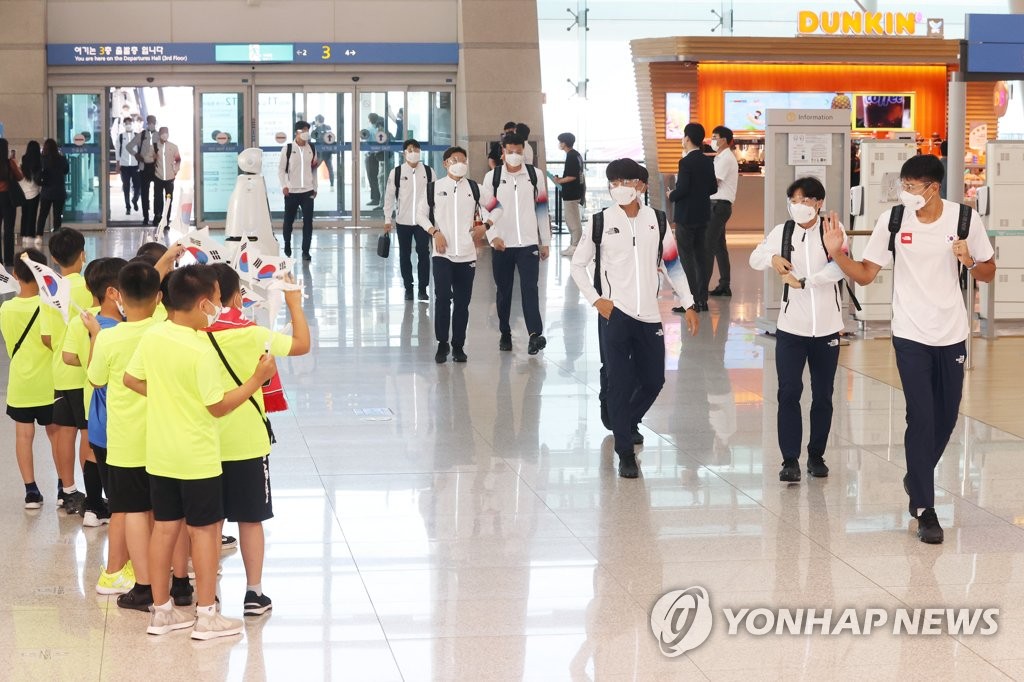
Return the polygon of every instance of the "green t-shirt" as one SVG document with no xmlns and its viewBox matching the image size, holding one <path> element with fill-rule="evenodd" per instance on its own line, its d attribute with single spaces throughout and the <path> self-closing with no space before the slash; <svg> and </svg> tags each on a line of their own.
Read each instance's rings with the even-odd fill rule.
<svg viewBox="0 0 1024 682">
<path fill-rule="evenodd" d="M 63 352 L 71 353 L 77 357 L 83 370 L 87 369 L 91 342 L 89 332 L 79 315 L 74 315 L 69 318 L 68 330 L 64 341 Z M 93 392 L 91 384 L 86 379 L 83 394 L 85 414 L 88 415 Z M 93 315 L 97 315 L 101 309 L 98 305 L 86 309 Z M 77 370 L 78 367 L 71 366 Z"/>
<path fill-rule="evenodd" d="M 126 370 L 127 374 L 147 382 L 146 417 L 146 469 L 150 474 L 185 480 L 211 478 L 221 474 L 220 443 L 216 418 L 211 415 L 207 407 L 218 403 L 225 397 L 220 377 L 220 362 L 211 344 L 192 329 L 167 321 L 155 325 L 143 336 Z"/>
<path fill-rule="evenodd" d="M 0 332 L 3 336 L 9 357 L 36 310 L 41 311 L 30 328 L 20 348 L 10 363 L 7 391 L 7 403 L 10 407 L 23 408 L 52 405 L 54 400 L 52 365 L 52 352 L 42 343 L 41 320 L 45 306 L 38 295 L 26 298 L 18 297 L 12 298 L 0 305 Z"/>
<path fill-rule="evenodd" d="M 92 307 L 94 300 L 86 285 L 84 278 L 80 273 L 71 273 L 64 277 L 70 282 L 70 296 L 72 303 L 69 310 L 68 324 L 64 321 L 63 316 L 51 306 L 44 306 L 41 316 L 43 320 L 42 333 L 51 337 L 54 389 L 59 390 L 67 390 L 84 388 L 87 382 L 85 368 L 68 365 L 63 362 L 63 352 L 65 340 L 70 323 L 80 312 L 75 304 L 84 310 Z"/>
<path fill-rule="evenodd" d="M 139 321 L 121 323 L 100 332 L 93 347 L 93 356 L 88 368 L 88 381 L 97 386 L 107 386 L 107 464 L 126 468 L 146 466 L 146 415 L 147 399 L 124 385 L 123 376 L 144 334 L 159 323 L 152 318 Z"/>
</svg>

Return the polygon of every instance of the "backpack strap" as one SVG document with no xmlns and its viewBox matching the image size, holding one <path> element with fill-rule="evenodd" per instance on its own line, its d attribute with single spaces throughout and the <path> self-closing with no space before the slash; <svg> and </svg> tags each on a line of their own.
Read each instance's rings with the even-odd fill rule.
<svg viewBox="0 0 1024 682">
<path fill-rule="evenodd" d="M 604 210 L 594 214 L 591 219 L 592 225 L 592 240 L 595 246 L 595 260 L 594 285 L 599 295 L 603 295 L 601 283 L 601 241 L 604 229 L 603 226 Z"/>
<path fill-rule="evenodd" d="M 526 168 L 531 184 L 533 185 L 534 191 L 535 200 L 538 195 L 539 191 L 538 186 L 538 177 L 536 169 L 533 165 L 526 164 Z"/>
<path fill-rule="evenodd" d="M 292 150 L 293 144 L 289 142 L 286 147 L 286 167 L 285 171 L 287 176 L 290 171 L 290 158 L 292 154 Z"/>
<path fill-rule="evenodd" d="M 426 187 L 426 199 L 429 209 L 429 221 L 433 226 L 435 223 L 434 213 L 435 201 L 435 182 L 429 182 Z"/>
<path fill-rule="evenodd" d="M 393 168 L 394 177 L 395 191 L 395 195 L 396 201 L 398 201 L 402 175 L 400 171 L 402 166 L 400 165 Z"/>
<path fill-rule="evenodd" d="M 501 180 L 501 175 L 503 167 L 503 163 L 496 165 L 492 173 L 493 193 L 496 200 L 500 184 Z"/>
<path fill-rule="evenodd" d="M 430 166 L 424 164 L 425 169 L 428 183 L 434 182 L 434 177 L 433 172 Z"/>
<path fill-rule="evenodd" d="M 40 308 L 37 307 L 30 319 L 24 330 L 15 344 L 10 355 L 12 360 L 24 342 L 31 328 L 40 314 Z"/>
<path fill-rule="evenodd" d="M 228 362 L 222 350 L 216 340 L 214 333 L 208 331 L 207 334 L 222 363 L 237 386 L 241 387 L 243 384 Z M 248 400 L 257 411 L 267 430 L 268 436 L 272 445 L 277 442 L 270 422 L 268 418 L 260 407 L 254 396 L 250 395 Z"/>
<path fill-rule="evenodd" d="M 959 212 L 957 228 L 957 238 L 960 240 L 966 240 L 969 235 L 972 216 L 972 208 L 965 204 L 961 203 L 959 207 Z M 967 285 L 967 269 L 963 264 L 958 262 L 958 270 L 961 289 L 966 291 Z"/>
<path fill-rule="evenodd" d="M 889 234 L 888 250 L 893 254 L 893 259 L 895 262 L 895 240 L 897 234 L 901 229 L 905 208 L 902 204 L 896 204 L 891 210 L 888 228 Z"/>
<path fill-rule="evenodd" d="M 658 209 L 653 209 L 655 213 L 659 229 L 659 237 L 660 235 L 658 250 L 657 267 L 661 266 L 663 258 L 663 252 L 664 240 L 667 233 L 667 216 L 666 212 Z"/>
<path fill-rule="evenodd" d="M 784 224 L 783 228 L 781 250 L 781 257 L 786 260 L 791 262 L 791 257 L 793 249 L 792 240 L 793 234 L 795 230 L 795 220 L 787 220 Z M 789 285 L 785 283 L 783 291 L 783 302 L 789 303 Z"/>
</svg>

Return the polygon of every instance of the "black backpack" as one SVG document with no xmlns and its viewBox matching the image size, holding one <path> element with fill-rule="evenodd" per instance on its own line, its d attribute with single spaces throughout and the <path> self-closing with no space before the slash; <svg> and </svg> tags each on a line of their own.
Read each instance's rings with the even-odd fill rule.
<svg viewBox="0 0 1024 682">
<path fill-rule="evenodd" d="M 901 204 L 897 204 L 891 210 L 888 228 L 889 234 L 888 250 L 893 254 L 893 263 L 895 268 L 895 242 L 897 233 L 901 230 L 903 220 L 905 213 L 905 207 Z M 960 204 L 957 227 L 957 239 L 966 240 L 969 235 L 972 213 L 972 208 L 965 204 Z M 961 262 L 959 268 L 959 277 L 961 289 L 966 290 L 967 284 L 966 269 Z"/>
<path fill-rule="evenodd" d="M 290 170 L 290 159 L 292 152 L 293 144 L 288 142 L 286 152 L 286 165 L 285 172 L 287 176 Z M 316 157 L 316 147 L 312 142 L 308 142 L 309 145 L 313 153 L 314 160 Z"/>
<path fill-rule="evenodd" d="M 399 194 L 401 182 L 401 164 L 393 169 L 395 177 L 394 179 L 395 183 L 395 194 L 396 202 L 399 198 Z M 434 179 L 432 168 L 425 164 L 422 164 L 426 172 L 428 186 L 433 183 Z"/>
<path fill-rule="evenodd" d="M 426 197 L 429 209 L 429 221 L 433 226 L 435 223 L 434 209 L 435 207 L 435 182 L 429 182 L 427 186 Z M 477 212 L 480 212 L 480 189 L 478 184 L 474 181 L 467 178 L 476 206 Z"/>
<path fill-rule="evenodd" d="M 526 169 L 531 183 L 534 189 L 534 197 L 536 201 L 538 194 L 538 178 L 536 169 L 533 165 L 525 164 Z M 499 187 L 501 183 L 501 176 L 504 165 L 500 164 L 494 168 L 492 180 L 494 197 L 497 197 Z"/>
<path fill-rule="evenodd" d="M 794 220 L 787 220 L 784 225 L 783 229 L 781 255 L 784 259 L 791 262 L 791 257 L 793 250 L 792 238 L 794 233 L 796 224 Z M 857 311 L 862 311 L 861 305 L 845 277 L 841 282 L 845 287 Z M 821 241 L 822 247 L 825 251 L 828 262 L 833 262 L 824 246 L 823 233 L 823 227 L 824 219 L 819 217 L 819 237 Z M 784 284 L 783 301 L 789 303 L 789 284 Z M 836 283 L 835 288 L 837 296 L 837 307 L 839 304 L 838 296 L 839 294 L 840 283 Z"/>
<path fill-rule="evenodd" d="M 601 243 L 604 230 L 603 225 L 604 212 L 606 208 L 595 214 L 591 217 L 592 224 L 592 241 L 595 246 L 595 261 L 594 284 L 599 295 L 603 295 L 601 284 Z M 667 216 L 665 212 L 654 208 L 660 235 L 656 265 L 660 267 L 662 260 L 664 239 L 667 233 Z"/>
</svg>

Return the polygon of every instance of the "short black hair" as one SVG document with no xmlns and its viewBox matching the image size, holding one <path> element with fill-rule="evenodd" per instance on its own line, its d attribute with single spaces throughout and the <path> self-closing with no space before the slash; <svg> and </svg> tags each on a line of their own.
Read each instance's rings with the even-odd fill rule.
<svg viewBox="0 0 1024 682">
<path fill-rule="evenodd" d="M 712 131 L 712 135 L 718 135 L 719 138 L 726 140 L 730 145 L 733 141 L 734 135 L 732 130 L 725 126 L 716 126 Z"/>
<path fill-rule="evenodd" d="M 576 138 L 574 134 L 568 132 L 558 135 L 557 140 L 571 148 L 575 145 Z"/>
<path fill-rule="evenodd" d="M 609 182 L 616 180 L 639 180 L 646 184 L 649 179 L 649 173 L 647 169 L 634 160 L 629 158 L 615 159 L 606 166 L 606 176 Z"/>
<path fill-rule="evenodd" d="M 459 146 L 452 146 L 446 150 L 443 154 L 442 161 L 446 161 L 455 154 L 460 153 L 468 157 L 468 155 L 465 149 Z"/>
<path fill-rule="evenodd" d="M 294 130 L 297 132 L 310 129 L 311 126 L 309 122 L 304 120 L 297 120 L 294 125 Z"/>
<path fill-rule="evenodd" d="M 175 270 L 168 278 L 168 290 L 170 301 L 167 306 L 177 311 L 189 311 L 196 307 L 201 298 L 208 297 L 212 299 L 216 291 L 218 280 L 215 270 L 206 265 L 192 264 Z"/>
<path fill-rule="evenodd" d="M 57 264 L 63 267 L 68 267 L 76 261 L 84 251 L 85 241 L 83 234 L 75 229 L 64 227 L 54 233 L 49 242 L 48 247 L 51 255 Z"/>
<path fill-rule="evenodd" d="M 943 140 L 939 145 L 941 156 L 948 156 L 948 141 Z"/>
<path fill-rule="evenodd" d="M 792 198 L 795 193 L 799 190 L 805 198 L 810 198 L 818 200 L 824 200 L 826 196 L 825 188 L 819 180 L 813 177 L 801 177 L 790 184 L 786 191 L 787 198 Z"/>
<path fill-rule="evenodd" d="M 503 127 L 503 131 L 510 130 L 515 130 L 516 126 L 516 122 L 514 121 L 509 121 L 505 123 Z"/>
<path fill-rule="evenodd" d="M 124 116 L 122 120 L 123 123 L 132 123 L 134 119 L 130 116 Z"/>
<path fill-rule="evenodd" d="M 128 264 L 125 259 L 117 257 L 105 257 L 91 261 L 85 269 L 83 274 L 87 287 L 100 304 L 104 303 L 107 287 L 118 287 L 119 273 Z"/>
<path fill-rule="evenodd" d="M 122 298 L 134 303 L 144 303 L 152 301 L 161 290 L 161 278 L 159 272 L 151 265 L 141 260 L 133 260 L 122 268 L 118 274 L 117 286 Z"/>
<path fill-rule="evenodd" d="M 137 257 L 141 256 L 152 260 L 153 266 L 160 260 L 169 248 L 160 242 L 150 241 L 145 243 L 140 246 L 136 253 Z"/>
<path fill-rule="evenodd" d="M 702 145 L 705 137 L 705 129 L 701 124 L 692 122 L 685 125 L 683 131 L 684 137 L 690 140 L 690 142 L 699 147 Z"/>
<path fill-rule="evenodd" d="M 33 271 L 25 264 L 21 258 L 22 254 L 27 254 L 30 260 L 45 265 L 47 264 L 47 258 L 39 249 L 29 247 L 19 252 L 16 256 L 13 269 L 13 273 L 20 282 L 31 283 L 35 281 Z"/>
<path fill-rule="evenodd" d="M 502 147 L 509 145 L 518 145 L 525 146 L 525 141 L 522 137 L 515 133 L 505 135 L 502 139 Z"/>
<path fill-rule="evenodd" d="M 515 129 L 515 134 L 521 137 L 525 140 L 528 139 L 531 131 L 528 125 L 524 123 L 517 123 Z"/>
<path fill-rule="evenodd" d="M 912 156 L 905 162 L 901 168 L 900 175 L 900 180 L 914 180 L 926 182 L 941 183 L 945 174 L 941 161 L 935 156 L 929 154 L 925 155 Z"/>
<path fill-rule="evenodd" d="M 405 141 L 403 145 L 403 151 L 407 151 L 411 147 L 412 147 L 418 150 L 421 149 L 421 145 L 416 139 L 410 138 Z"/>
<path fill-rule="evenodd" d="M 501 159 L 502 150 L 500 142 L 491 142 L 489 146 L 487 158 L 496 162 L 499 163 Z"/>
<path fill-rule="evenodd" d="M 221 301 L 221 306 L 229 306 L 235 294 L 240 292 L 240 276 L 234 268 L 227 264 L 222 262 L 218 262 L 209 266 L 214 270 L 220 287 Z"/>
</svg>

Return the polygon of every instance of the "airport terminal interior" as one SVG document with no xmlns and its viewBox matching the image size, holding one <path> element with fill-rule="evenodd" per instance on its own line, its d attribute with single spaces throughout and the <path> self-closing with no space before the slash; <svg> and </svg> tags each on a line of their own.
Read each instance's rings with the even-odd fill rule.
<svg viewBox="0 0 1024 682">
<path fill-rule="evenodd" d="M 1020 416 L 1024 305 L 1024 81 L 1005 55 L 1024 46 L 1024 1 L 979 2 L 969 10 L 945 0 L 913 12 L 895 2 L 675 2 L 671 0 L 393 0 L 151 0 L 150 20 L 133 25 L 139 4 L 108 0 L 14 0 L 0 3 L 0 24 L 14 27 L 0 67 L 0 133 L 19 160 L 29 140 L 52 138 L 69 163 L 63 225 L 84 233 L 86 258 L 129 257 L 150 240 L 172 245 L 205 226 L 213 239 L 281 240 L 284 201 L 278 171 L 303 120 L 318 151 L 311 257 L 300 259 L 297 220 L 292 267 L 312 334 L 309 354 L 277 360 L 289 408 L 270 415 L 276 437 L 268 462 L 273 496 L 262 583 L 274 609 L 242 617 L 247 575 L 237 546 L 221 550 L 217 609 L 245 622 L 241 634 L 198 642 L 184 631 L 147 635 L 149 616 L 95 590 L 107 558 L 109 529 L 55 506 L 58 483 L 44 429 L 37 429 L 33 451 L 43 507 L 26 510 L 15 460 L 15 422 L 0 419 L 0 450 L 7 454 L 1 491 L 0 680 L 658 680 L 1024 680 L 1024 423 Z M 819 178 L 859 254 L 878 218 L 899 200 L 901 163 L 917 155 L 944 156 L 949 198 L 976 209 L 996 247 L 997 282 L 968 288 L 971 333 L 959 419 L 935 473 L 935 513 L 946 535 L 940 545 L 922 543 L 905 493 L 907 405 L 893 350 L 891 270 L 856 291 L 862 310 L 846 297 L 825 476 L 781 482 L 775 330 L 782 293 L 778 278 L 750 268 L 751 251 L 788 215 L 785 188 L 797 177 Z M 584 232 L 611 202 L 605 170 L 612 159 L 633 158 L 651 174 L 646 203 L 669 211 L 687 123 L 731 127 L 740 176 L 727 232 L 731 295 L 711 297 L 692 336 L 666 278 L 660 290 L 665 386 L 639 426 L 639 479 L 620 477 L 613 436 L 601 420 L 599 318 L 570 274 L 569 235 L 555 177 L 565 171 L 557 135 L 573 131 L 585 163 Z M 396 242 L 387 258 L 378 256 L 388 174 L 403 161 L 403 140 L 415 137 L 435 174 L 452 144 L 468 149 L 470 178 L 484 180 L 488 152 L 509 120 L 529 124 L 544 217 L 554 228 L 550 257 L 539 265 L 539 301 L 547 347 L 532 355 L 517 285 L 512 304 L 512 351 L 501 351 L 491 248 L 479 243 L 464 362 L 435 362 L 434 300 L 407 300 Z M 182 160 L 163 216 L 122 185 L 123 141 L 140 131 L 149 115 L 167 128 Z M 806 374 L 801 410 L 806 438 L 811 396 Z M 238 161 L 245 149 L 257 149 L 262 167 Z M 11 359 L 3 355 L 0 375 L 6 388 Z M 49 225 L 38 244 L 47 253 Z"/>
</svg>

